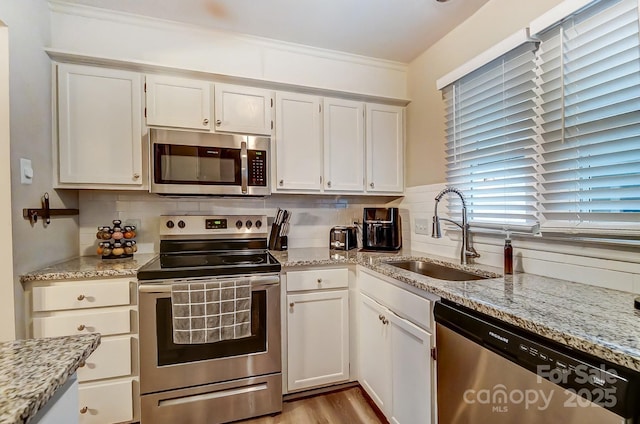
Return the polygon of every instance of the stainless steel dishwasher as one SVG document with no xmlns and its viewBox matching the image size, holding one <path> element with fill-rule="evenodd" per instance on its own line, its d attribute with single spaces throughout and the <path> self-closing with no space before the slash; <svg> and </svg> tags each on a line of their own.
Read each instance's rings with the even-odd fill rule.
<svg viewBox="0 0 640 424">
<path fill-rule="evenodd" d="M 445 424 L 520 424 L 545 423 L 578 424 L 639 423 L 640 395 L 640 373 L 585 354 L 448 301 L 441 301 L 436 304 L 434 311 L 436 321 L 438 424 Z"/>
</svg>

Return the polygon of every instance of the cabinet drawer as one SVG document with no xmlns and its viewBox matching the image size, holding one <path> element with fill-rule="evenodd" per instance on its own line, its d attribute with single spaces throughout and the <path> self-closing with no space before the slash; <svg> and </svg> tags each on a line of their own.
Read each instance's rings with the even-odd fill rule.
<svg viewBox="0 0 640 424">
<path fill-rule="evenodd" d="M 81 384 L 79 390 L 79 424 L 94 424 L 117 423 L 133 420 L 133 407 L 132 380 L 124 380 L 124 381 L 90 384 Z"/>
<path fill-rule="evenodd" d="M 293 271 L 287 272 L 287 291 L 298 291 L 337 288 L 344 288 L 348 287 L 348 269 L 343 268 L 341 269 L 330 269 L 299 271 Z"/>
<path fill-rule="evenodd" d="M 421 297 L 394 285 L 366 272 L 360 272 L 359 279 L 360 290 L 391 310 L 396 314 L 427 330 L 431 329 L 431 302 L 427 299 Z"/>
<path fill-rule="evenodd" d="M 116 377 L 127 376 L 131 374 L 131 336 L 103 339 L 98 347 L 87 359 L 84 366 L 77 369 L 78 380 L 81 382 Z"/>
<path fill-rule="evenodd" d="M 131 311 L 128 309 L 100 312 L 62 312 L 53 316 L 33 318 L 33 335 L 36 338 L 47 337 L 52 337 L 90 333 L 99 333 L 103 336 L 131 333 Z"/>
<path fill-rule="evenodd" d="M 127 305 L 130 303 L 130 281 L 128 280 L 103 280 L 89 281 L 78 283 L 67 283 L 69 284 L 33 288 L 33 312 L 88 308 L 108 306 Z"/>
</svg>

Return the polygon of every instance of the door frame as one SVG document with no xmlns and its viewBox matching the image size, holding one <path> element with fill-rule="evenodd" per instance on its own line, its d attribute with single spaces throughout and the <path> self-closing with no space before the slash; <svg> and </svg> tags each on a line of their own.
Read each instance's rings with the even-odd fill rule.
<svg viewBox="0 0 640 424">
<path fill-rule="evenodd" d="M 0 19 L 0 206 L 0 231 L 4 236 L 4 240 L 12 240 L 11 202 L 10 139 L 9 62 L 9 29 Z M 15 315 L 15 298 L 14 289 L 15 285 L 13 273 L 13 248 L 12 243 L 0 243 L 0 320 L 3 324 L 0 328 L 0 341 L 14 340 L 16 336 Z"/>
</svg>

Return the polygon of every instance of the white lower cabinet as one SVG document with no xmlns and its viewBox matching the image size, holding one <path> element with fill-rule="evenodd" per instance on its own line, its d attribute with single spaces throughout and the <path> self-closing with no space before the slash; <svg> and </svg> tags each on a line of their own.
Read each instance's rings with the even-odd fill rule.
<svg viewBox="0 0 640 424">
<path fill-rule="evenodd" d="M 139 421 L 138 395 L 134 396 L 134 387 L 137 388 L 138 361 L 137 342 L 137 284 L 126 277 L 89 280 L 32 282 L 26 285 L 26 297 L 30 299 L 29 326 L 30 337 L 53 337 L 97 332 L 101 334 L 101 341 L 98 347 L 77 370 L 77 379 L 79 383 L 79 400 L 74 409 L 77 418 L 81 424 L 103 424 Z"/>
<path fill-rule="evenodd" d="M 398 424 L 431 423 L 432 375 L 432 363 L 431 359 L 432 335 L 407 321 L 398 317 L 390 311 L 388 316 L 390 331 L 392 390 L 392 398 L 390 418 L 391 423 Z"/>
<path fill-rule="evenodd" d="M 431 356 L 432 334 L 403 318 L 392 310 L 363 293 L 360 293 L 358 319 L 359 344 L 359 381 L 363 387 L 390 422 L 396 424 L 431 423 L 433 419 L 433 365 Z M 392 300 L 397 301 L 403 297 L 405 291 L 396 287 L 401 292 L 393 292 Z M 358 280 L 360 284 L 376 277 L 366 274 L 360 273 L 365 279 Z M 429 308 L 430 302 L 425 300 L 425 306 Z M 378 279 L 381 283 L 389 284 Z M 410 296 L 416 295 L 406 292 Z"/>
<path fill-rule="evenodd" d="M 345 268 L 321 268 L 286 272 L 287 295 L 283 300 L 283 323 L 286 327 L 283 339 L 286 340 L 286 357 L 285 361 L 286 391 L 292 392 L 347 382 L 350 378 L 350 345 L 349 270 Z"/>
<path fill-rule="evenodd" d="M 381 410 L 386 411 L 391 409 L 392 386 L 391 381 L 391 354 L 389 334 L 389 327 L 382 322 L 382 316 L 388 310 L 361 293 L 359 309 L 359 323 L 360 383 Z"/>
<path fill-rule="evenodd" d="M 79 393 L 80 415 L 80 424 L 98 424 L 127 422 L 133 420 L 133 389 L 132 391 L 133 381 L 129 379 L 115 382 L 93 383 L 80 386 Z"/>
<path fill-rule="evenodd" d="M 291 391 L 346 381 L 349 379 L 349 349 L 348 290 L 343 290 L 287 295 L 288 309 L 288 341 L 289 345 L 288 366 L 288 389 Z"/>
</svg>

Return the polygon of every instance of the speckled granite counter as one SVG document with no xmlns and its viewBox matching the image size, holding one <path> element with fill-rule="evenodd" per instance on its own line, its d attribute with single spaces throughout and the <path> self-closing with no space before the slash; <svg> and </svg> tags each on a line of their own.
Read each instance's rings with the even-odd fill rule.
<svg viewBox="0 0 640 424">
<path fill-rule="evenodd" d="M 127 259 L 103 260 L 97 256 L 87 256 L 79 257 L 56 264 L 50 266 L 21 276 L 21 282 L 60 280 L 85 279 L 107 277 L 135 277 L 139 268 L 157 256 L 156 254 L 135 254 L 133 258 Z"/>
<path fill-rule="evenodd" d="M 12 342 L 0 343 L 0 423 L 24 423 L 29 422 L 54 394 L 57 389 L 63 386 L 66 382 L 76 371 L 78 367 L 100 344 L 100 334 L 88 334 L 75 336 L 51 338 L 19 340 Z"/>
<path fill-rule="evenodd" d="M 425 259 L 463 269 L 471 270 L 489 275 L 493 272 L 501 275 L 502 270 L 484 266 L 463 267 L 450 260 L 404 249 L 397 253 L 370 253 L 312 248 L 308 249 L 291 249 L 285 252 L 272 252 L 284 267 L 342 264 L 358 264 L 405 283 L 476 310 L 537 334 L 626 367 L 640 371 L 640 311 L 633 308 L 634 294 L 530 274 L 523 274 L 466 282 L 450 282 L 431 278 L 388 265 L 387 262 L 414 259 Z"/>
</svg>

